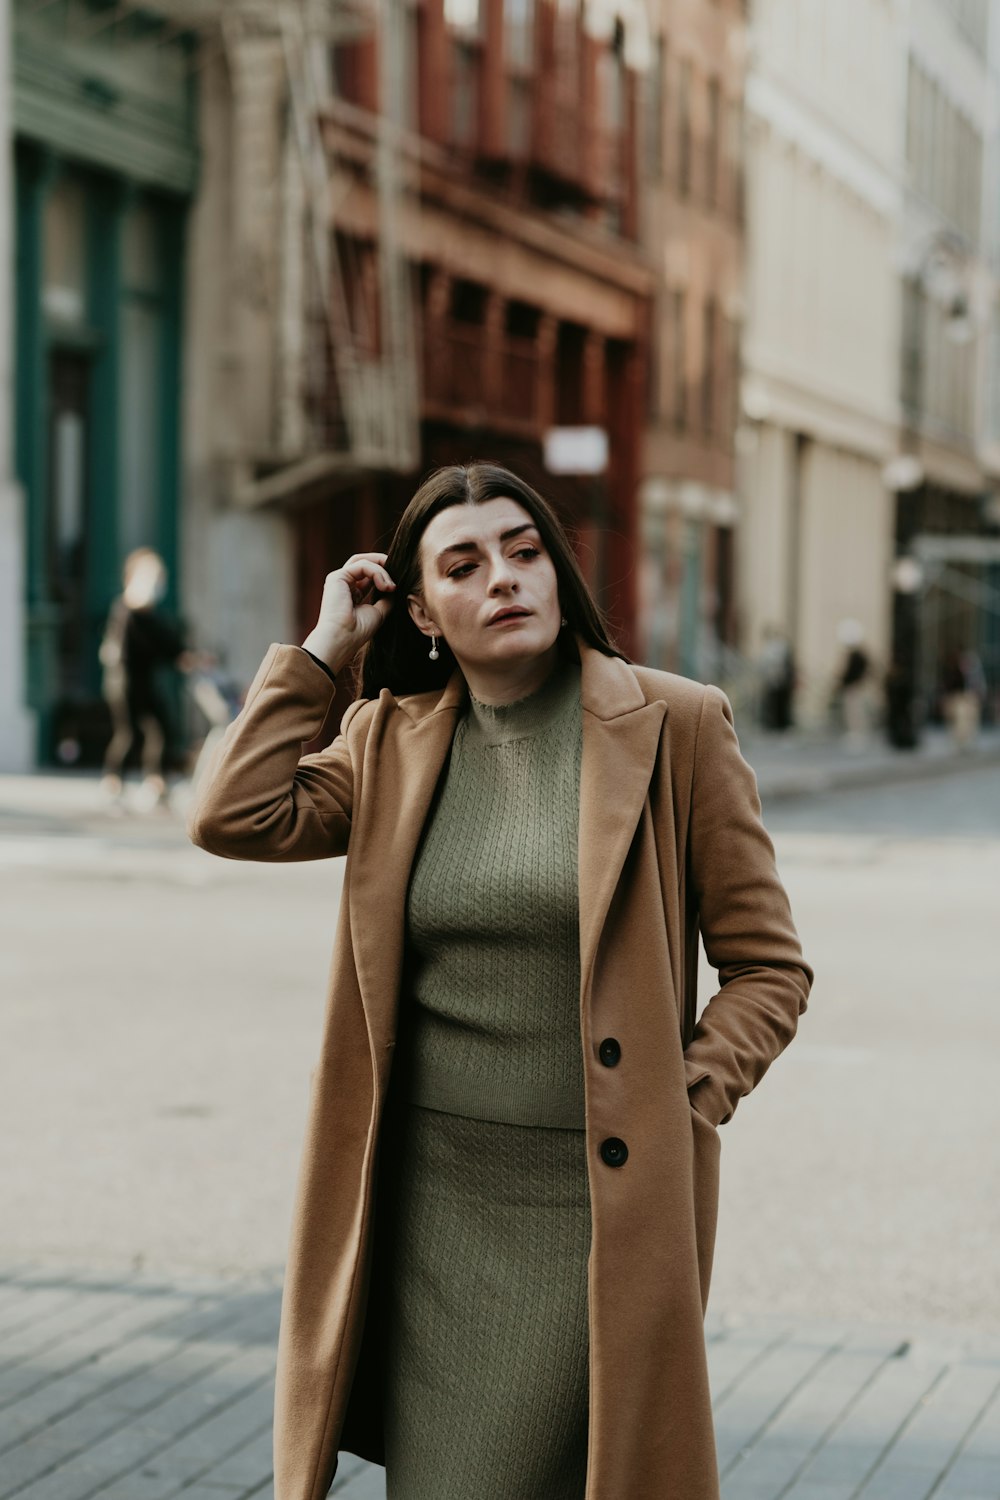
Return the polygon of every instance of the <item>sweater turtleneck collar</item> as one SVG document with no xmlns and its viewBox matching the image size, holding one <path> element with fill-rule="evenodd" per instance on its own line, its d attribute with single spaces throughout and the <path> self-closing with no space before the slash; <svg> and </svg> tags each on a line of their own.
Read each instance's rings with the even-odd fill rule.
<svg viewBox="0 0 1000 1500">
<path fill-rule="evenodd" d="M 554 667 L 540 687 L 529 694 L 510 702 L 496 705 L 483 703 L 470 692 L 464 724 L 464 743 L 475 745 L 496 745 L 539 734 L 561 719 L 580 698 L 580 664 L 560 654 Z"/>
</svg>

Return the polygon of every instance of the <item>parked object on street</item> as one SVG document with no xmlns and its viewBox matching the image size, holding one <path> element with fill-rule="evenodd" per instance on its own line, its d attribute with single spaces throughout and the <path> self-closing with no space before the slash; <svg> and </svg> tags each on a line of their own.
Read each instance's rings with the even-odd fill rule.
<svg viewBox="0 0 1000 1500">
<path fill-rule="evenodd" d="M 275 1402 L 275 1500 L 313 1500 L 328 1489 L 343 1450 L 383 1463 L 400 1493 L 456 1500 L 497 1490 L 498 1465 L 511 1496 L 682 1494 L 686 1500 L 720 1500 L 704 1330 L 717 1223 L 720 1129 L 794 1035 L 812 985 L 727 698 L 718 688 L 632 663 L 617 650 L 552 506 L 508 469 L 480 463 L 432 472 L 405 509 L 388 553 L 358 553 L 327 576 L 319 621 L 302 646 L 272 643 L 191 810 L 188 833 L 197 845 L 228 858 L 285 861 L 347 855 L 324 1035 L 315 1075 L 284 1290 Z M 363 647 L 359 691 L 327 749 L 301 755 L 327 718 L 339 675 Z M 721 987 L 698 1013 L 698 934 Z M 477 1144 L 486 1141 L 496 1193 L 484 1193 Z M 530 1336 L 535 1309 L 557 1339 Z M 489 1322 L 491 1342 L 468 1341 L 480 1318 Z"/>
</svg>

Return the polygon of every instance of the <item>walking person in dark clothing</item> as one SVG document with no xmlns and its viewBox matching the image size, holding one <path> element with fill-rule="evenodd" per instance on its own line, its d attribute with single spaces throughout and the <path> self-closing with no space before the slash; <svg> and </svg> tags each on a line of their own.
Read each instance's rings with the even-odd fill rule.
<svg viewBox="0 0 1000 1500">
<path fill-rule="evenodd" d="M 858 621 L 851 619 L 841 620 L 838 633 L 844 654 L 836 685 L 843 717 L 845 746 L 851 750 L 862 750 L 869 740 L 871 702 L 870 698 L 873 681 L 872 661 L 865 645 L 863 628 Z"/>
<path fill-rule="evenodd" d="M 190 671 L 198 657 L 187 649 L 179 626 L 156 609 L 165 595 L 168 575 L 163 559 L 153 549 L 144 547 L 129 553 L 123 568 L 123 592 L 111 605 L 100 652 L 103 675 L 103 693 L 111 714 L 113 732 L 104 756 L 103 792 L 111 801 L 119 801 L 124 791 L 124 765 L 138 735 L 142 740 L 143 801 L 151 807 L 166 801 L 167 788 L 164 770 L 164 756 L 171 729 L 168 704 L 158 679 L 160 670 L 167 665 Z"/>
<path fill-rule="evenodd" d="M 796 678 L 794 655 L 788 638 L 778 626 L 768 625 L 764 632 L 764 641 L 760 659 L 762 682 L 761 717 L 764 728 L 782 732 L 792 727 L 793 719 L 792 707 Z"/>
</svg>

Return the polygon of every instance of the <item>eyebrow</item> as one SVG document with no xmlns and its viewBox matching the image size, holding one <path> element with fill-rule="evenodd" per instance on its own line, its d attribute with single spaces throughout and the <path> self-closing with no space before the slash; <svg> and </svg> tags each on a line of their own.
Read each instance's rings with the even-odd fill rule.
<svg viewBox="0 0 1000 1500">
<path fill-rule="evenodd" d="M 449 545 L 437 554 L 435 561 L 439 563 L 452 554 L 464 554 L 478 550 L 478 542 L 468 540 Z M 539 528 L 532 522 L 527 522 L 500 532 L 498 539 L 502 542 L 517 536 L 529 530 L 537 532 Z"/>
</svg>

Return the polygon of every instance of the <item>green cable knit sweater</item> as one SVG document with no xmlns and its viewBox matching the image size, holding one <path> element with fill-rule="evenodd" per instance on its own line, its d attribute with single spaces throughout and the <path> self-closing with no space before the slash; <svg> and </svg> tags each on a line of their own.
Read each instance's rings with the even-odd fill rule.
<svg viewBox="0 0 1000 1500">
<path fill-rule="evenodd" d="M 578 890 L 579 780 L 582 748 L 579 663 L 562 656 L 540 689 L 508 705 L 486 705 L 472 697 L 458 724 L 412 870 L 407 903 L 407 959 L 397 1064 L 409 1102 L 451 1114 L 512 1124 L 583 1129 L 585 1122 L 579 1011 L 580 972 Z"/>
</svg>

